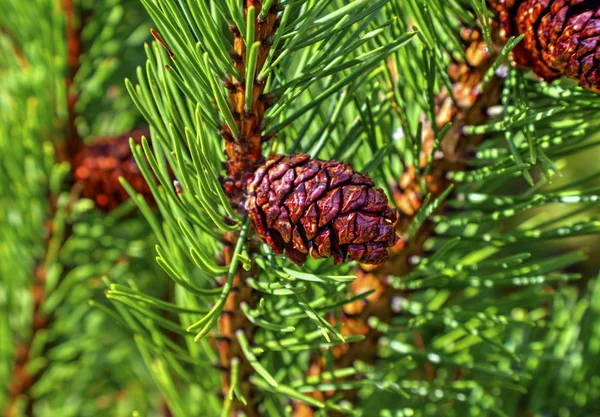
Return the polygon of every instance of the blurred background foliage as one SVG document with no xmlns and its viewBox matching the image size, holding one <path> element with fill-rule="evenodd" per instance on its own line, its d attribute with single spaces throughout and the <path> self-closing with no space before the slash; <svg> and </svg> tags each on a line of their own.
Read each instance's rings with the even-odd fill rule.
<svg viewBox="0 0 600 417">
<path fill-rule="evenodd" d="M 21 398 L 15 406 L 18 412 L 43 416 L 130 416 L 136 410 L 143 415 L 159 415 L 161 402 L 133 343 L 129 334 L 110 317 L 89 304 L 105 301 L 105 276 L 117 282 L 132 280 L 150 292 L 159 294 L 166 289 L 165 282 L 150 255 L 154 241 L 147 225 L 137 214 L 131 203 L 108 215 L 94 211 L 94 201 L 82 199 L 72 201 L 76 194 L 69 191 L 71 176 L 67 163 L 58 159 L 57 154 L 63 140 L 69 110 L 65 80 L 67 69 L 66 15 L 60 1 L 38 1 L 26 2 L 2 0 L 0 17 L 0 237 L 0 408 L 8 416 L 11 394 L 32 377 L 35 383 L 28 394 L 32 399 Z M 77 1 L 78 18 L 87 20 L 81 35 L 82 53 L 73 86 L 79 96 L 75 106 L 77 130 L 90 143 L 95 137 L 124 133 L 142 122 L 124 87 L 123 78 L 134 72 L 143 55 L 143 42 L 149 37 L 149 20 L 137 1 Z M 34 274 L 41 266 L 48 272 L 43 284 L 45 295 L 39 316 L 50 317 L 47 326 L 34 334 Z M 27 355 L 26 374 L 12 374 L 19 355 Z"/>
</svg>

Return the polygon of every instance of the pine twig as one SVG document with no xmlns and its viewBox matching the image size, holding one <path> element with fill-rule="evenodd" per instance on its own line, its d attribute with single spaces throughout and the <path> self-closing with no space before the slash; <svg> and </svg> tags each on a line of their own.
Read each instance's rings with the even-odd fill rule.
<svg viewBox="0 0 600 417">
<path fill-rule="evenodd" d="M 83 141 L 77 130 L 76 121 L 76 107 L 79 97 L 79 93 L 74 87 L 74 81 L 80 67 L 80 58 L 83 52 L 82 38 L 81 40 L 82 31 L 89 16 L 89 12 L 83 11 L 80 13 L 80 20 L 79 25 L 76 20 L 78 12 L 73 0 L 63 0 L 62 3 L 65 19 L 65 26 L 67 46 L 67 73 L 65 79 L 65 84 L 67 95 L 67 125 L 65 131 L 65 139 L 64 143 L 65 147 L 63 159 L 68 160 L 76 154 L 83 144 Z"/>
<path fill-rule="evenodd" d="M 249 21 L 247 39 L 243 37 L 238 28 L 232 28 L 235 38 L 232 58 L 235 68 L 241 76 L 247 76 L 248 64 L 255 66 L 254 79 L 250 80 L 246 79 L 244 84 L 234 77 L 226 84 L 230 91 L 229 104 L 239 133 L 237 139 L 229 126 L 223 129 L 223 137 L 225 141 L 225 150 L 228 157 L 227 166 L 228 175 L 225 184 L 225 190 L 233 204 L 239 206 L 245 193 L 246 187 L 259 165 L 263 162 L 262 153 L 263 138 L 261 133 L 263 129 L 262 125 L 268 105 L 263 94 L 265 87 L 265 80 L 259 80 L 255 74 L 259 74 L 267 59 L 271 45 L 270 39 L 278 28 L 277 7 L 277 1 L 272 2 L 270 12 L 263 18 L 258 17 L 261 13 L 262 1 L 246 0 L 244 7 L 244 15 L 252 14 L 254 21 Z M 256 54 L 251 54 L 250 48 L 254 49 L 258 47 Z M 248 40 L 254 40 L 253 45 L 245 45 Z M 254 34 L 251 33 L 254 25 Z"/>
<path fill-rule="evenodd" d="M 262 153 L 262 124 L 267 106 L 263 96 L 265 84 L 254 76 L 253 80 L 246 79 L 244 84 L 234 77 L 226 83 L 230 93 L 228 103 L 235 120 L 235 124 L 239 133 L 235 136 L 229 125 L 222 130 L 228 160 L 226 164 L 227 176 L 225 183 L 225 190 L 234 208 L 242 210 L 246 186 L 263 160 Z M 255 328 L 242 312 L 239 306 L 243 301 L 252 307 L 258 302 L 257 294 L 246 284 L 246 280 L 253 272 L 239 269 L 234 278 L 233 290 L 228 297 L 219 322 L 220 335 L 216 342 L 222 371 L 222 392 L 226 399 L 230 391 L 232 360 L 240 360 L 238 379 L 240 392 L 247 400 L 247 404 L 236 403 L 231 406 L 230 415 L 235 416 L 240 409 L 248 417 L 259 417 L 256 392 L 248 380 L 254 371 L 246 359 L 236 337 L 236 332 L 243 331 L 247 338 L 252 340 Z M 273 1 L 267 13 L 262 13 L 262 1 L 246 0 L 244 4 L 244 15 L 248 19 L 246 39 L 236 26 L 231 28 L 235 38 L 232 60 L 237 71 L 243 76 L 249 76 L 247 65 L 255 65 L 254 74 L 258 74 L 265 64 L 270 48 L 270 39 L 277 29 L 277 2 Z M 233 233 L 228 233 L 225 238 L 226 244 L 223 255 L 226 265 L 232 261 L 232 253 L 239 237 Z M 255 53 L 252 57 L 248 48 L 253 48 Z M 248 40 L 253 41 L 251 45 L 245 45 Z M 247 92 L 248 87 L 253 92 Z"/>
</svg>

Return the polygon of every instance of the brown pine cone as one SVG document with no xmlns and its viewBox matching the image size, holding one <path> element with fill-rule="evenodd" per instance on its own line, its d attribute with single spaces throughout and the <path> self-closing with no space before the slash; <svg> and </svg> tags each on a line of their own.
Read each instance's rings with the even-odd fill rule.
<svg viewBox="0 0 600 417">
<path fill-rule="evenodd" d="M 493 0 L 491 5 L 498 13 L 508 35 L 525 34 L 525 40 L 512 52 L 517 64 L 523 67 L 532 69 L 539 76 L 549 82 L 562 76 L 578 80 L 581 87 L 600 93 L 600 1 L 596 0 Z"/>
<path fill-rule="evenodd" d="M 284 251 L 290 260 L 299 265 L 305 262 L 308 254 L 315 259 L 333 257 L 337 265 L 347 258 L 370 264 L 382 264 L 387 258 L 387 248 L 396 245 L 399 239 L 395 232 L 394 223 L 397 219 L 397 212 L 389 207 L 387 198 L 381 189 L 375 189 L 373 181 L 367 176 L 354 171 L 350 165 L 335 161 L 324 161 L 312 159 L 306 153 L 288 156 L 277 156 L 258 169 L 249 188 L 248 210 L 250 218 L 258 235 L 278 253 Z"/>
<path fill-rule="evenodd" d="M 81 148 L 76 154 L 72 161 L 75 181 L 82 185 L 82 196 L 94 200 L 97 208 L 103 211 L 110 211 L 118 207 L 130 197 L 121 185 L 118 179 L 122 175 L 132 187 L 139 193 L 143 195 L 150 204 L 155 205 L 150 189 L 138 167 L 130 148 L 129 140 L 131 136 L 137 144 L 141 143 L 142 136 L 149 137 L 149 129 L 139 129 L 120 136 L 100 139 L 88 146 Z"/>
</svg>

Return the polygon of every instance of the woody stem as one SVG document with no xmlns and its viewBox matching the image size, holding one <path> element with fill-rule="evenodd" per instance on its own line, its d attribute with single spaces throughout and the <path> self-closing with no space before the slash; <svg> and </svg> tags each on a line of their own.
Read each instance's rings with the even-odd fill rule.
<svg viewBox="0 0 600 417">
<path fill-rule="evenodd" d="M 235 138 L 229 125 L 221 131 L 225 142 L 227 176 L 225 180 L 224 188 L 233 207 L 242 213 L 247 186 L 262 161 L 262 125 L 267 107 L 263 98 L 265 83 L 256 79 L 242 81 L 233 76 L 225 83 L 229 91 L 229 106 L 235 121 L 237 134 Z M 238 386 L 248 402 L 245 406 L 236 400 L 231 408 L 231 416 L 235 415 L 239 411 L 243 411 L 247 417 L 259 416 L 257 400 L 254 389 L 249 380 L 254 371 L 244 356 L 237 337 L 241 331 L 247 340 L 253 340 L 254 327 L 243 313 L 240 305 L 244 303 L 251 307 L 257 304 L 258 295 L 247 285 L 246 280 L 254 271 L 237 270 L 233 280 L 233 289 L 228 297 L 222 314 L 219 321 L 219 336 L 216 342 L 220 360 L 223 394 L 227 397 L 231 382 L 233 362 L 237 365 Z M 277 1 L 273 1 L 269 11 L 262 13 L 262 0 L 244 0 L 244 15 L 250 27 L 255 29 L 243 35 L 236 26 L 231 29 L 234 34 L 234 49 L 231 55 L 233 63 L 239 75 L 246 76 L 250 58 L 256 69 L 255 74 L 259 74 L 265 63 L 271 47 L 270 40 L 277 28 Z M 225 238 L 226 242 L 223 254 L 225 263 L 231 263 L 233 251 L 239 237 L 236 233 L 228 233 Z M 248 40 L 253 41 L 250 45 L 245 44 Z M 251 253 L 255 248 L 247 248 Z"/>
</svg>

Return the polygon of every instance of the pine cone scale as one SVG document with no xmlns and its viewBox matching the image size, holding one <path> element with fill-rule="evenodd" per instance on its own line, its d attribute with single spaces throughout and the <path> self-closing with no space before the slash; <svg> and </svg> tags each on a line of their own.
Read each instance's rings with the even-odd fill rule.
<svg viewBox="0 0 600 417">
<path fill-rule="evenodd" d="M 284 252 L 293 261 L 299 264 L 305 263 L 307 254 L 316 259 L 334 257 L 334 263 L 342 263 L 346 257 L 366 263 L 382 263 L 387 257 L 387 247 L 395 245 L 398 241 L 393 224 L 397 220 L 396 212 L 388 206 L 387 198 L 380 189 L 374 189 L 374 184 L 370 178 L 353 170 L 351 166 L 338 162 L 313 160 L 307 155 L 301 154 L 274 158 L 258 170 L 249 190 L 248 211 L 252 222 L 259 236 L 278 253 Z"/>
<path fill-rule="evenodd" d="M 339 237 L 339 244 L 342 245 L 347 244 L 351 244 L 355 237 L 355 231 L 356 213 L 350 213 L 338 217 L 334 220 L 333 225 L 334 229 Z"/>
<path fill-rule="evenodd" d="M 313 203 L 307 211 L 305 216 L 301 217 L 300 224 L 304 230 L 304 234 L 309 241 L 315 238 L 317 233 L 317 214 L 316 207 Z"/>
<path fill-rule="evenodd" d="M 307 197 L 306 204 L 309 205 L 311 204 L 321 197 L 326 191 L 328 187 L 328 180 L 327 175 L 325 171 L 319 171 L 316 176 L 309 180 L 304 183 L 306 188 Z"/>
<path fill-rule="evenodd" d="M 340 188 L 336 188 L 328 192 L 324 196 L 324 197 L 317 202 L 318 211 L 319 215 L 318 227 L 321 228 L 333 220 L 338 214 L 340 210 L 342 189 Z"/>
</svg>

